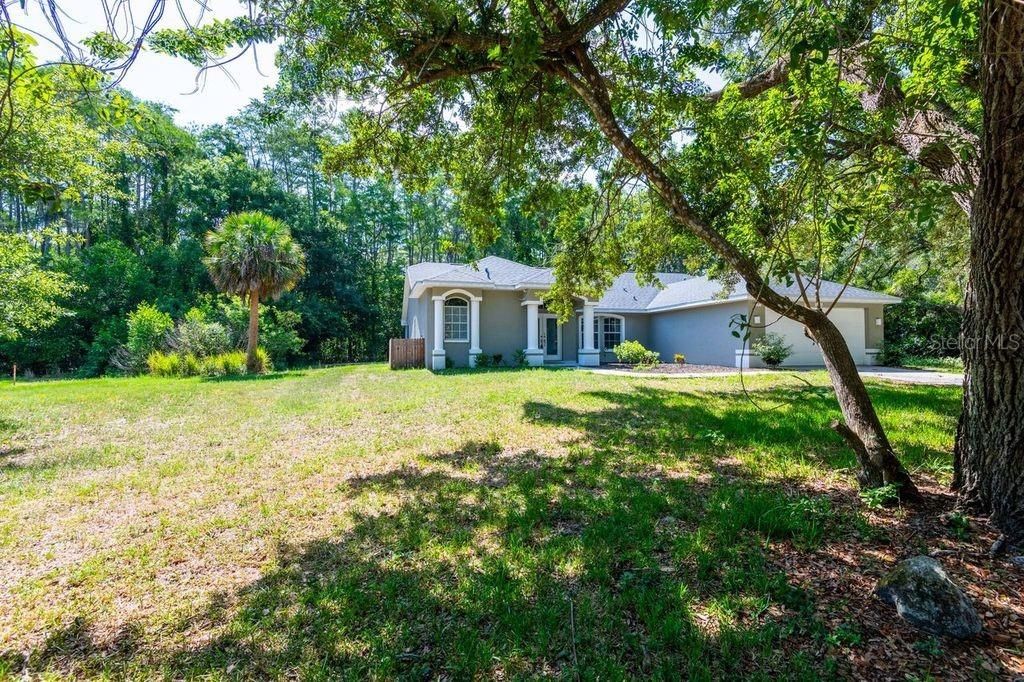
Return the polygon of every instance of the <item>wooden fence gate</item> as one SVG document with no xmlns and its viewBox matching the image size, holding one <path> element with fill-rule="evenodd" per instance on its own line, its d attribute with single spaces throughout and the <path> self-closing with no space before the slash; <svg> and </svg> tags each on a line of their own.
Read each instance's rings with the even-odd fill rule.
<svg viewBox="0 0 1024 682">
<path fill-rule="evenodd" d="M 391 369 L 420 368 L 425 367 L 425 338 L 407 339 L 391 338 L 389 344 L 389 363 Z"/>
</svg>

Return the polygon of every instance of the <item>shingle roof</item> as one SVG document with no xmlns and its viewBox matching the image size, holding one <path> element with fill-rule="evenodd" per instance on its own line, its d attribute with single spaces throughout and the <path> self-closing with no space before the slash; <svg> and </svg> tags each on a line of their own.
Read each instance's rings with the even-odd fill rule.
<svg viewBox="0 0 1024 682">
<path fill-rule="evenodd" d="M 616 310 L 645 310 L 657 296 L 665 290 L 655 286 L 641 286 L 638 282 L 634 273 L 629 272 L 618 276 L 597 304 L 597 309 Z M 690 276 L 679 273 L 656 273 L 656 277 L 663 286 L 673 286 L 688 280 Z"/>
<path fill-rule="evenodd" d="M 726 291 L 722 282 L 702 276 L 691 276 L 679 273 L 656 273 L 656 278 L 664 287 L 639 285 L 634 272 L 620 274 L 598 302 L 597 310 L 636 311 L 654 311 L 694 304 L 747 299 L 745 284 L 742 280 Z M 428 284 L 432 282 L 478 286 L 512 287 L 530 285 L 546 288 L 555 282 L 552 268 L 533 267 L 495 256 L 488 256 L 473 264 L 462 264 L 425 262 L 407 267 L 407 278 L 410 288 L 419 283 Z M 842 291 L 842 299 L 849 300 L 888 303 L 897 303 L 900 299 L 878 292 L 851 286 L 843 290 L 841 283 L 822 281 L 819 294 L 823 303 L 831 303 Z M 801 295 L 799 287 L 795 281 L 791 286 L 776 286 L 776 290 L 785 295 L 795 297 Z M 815 296 L 814 290 L 808 282 L 808 296 Z"/>
</svg>

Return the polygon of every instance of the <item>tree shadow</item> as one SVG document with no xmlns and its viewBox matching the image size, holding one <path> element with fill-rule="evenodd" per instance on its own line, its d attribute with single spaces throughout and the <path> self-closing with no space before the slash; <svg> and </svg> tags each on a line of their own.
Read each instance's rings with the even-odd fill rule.
<svg viewBox="0 0 1024 682">
<path fill-rule="evenodd" d="M 836 662 L 825 643 L 830 631 L 816 610 L 814 596 L 791 578 L 780 555 L 790 551 L 821 552 L 831 546 L 855 541 L 860 549 L 888 541 L 856 509 L 834 495 L 795 481 L 772 481 L 733 460 L 728 450 L 780 442 L 790 449 L 809 444 L 811 456 L 826 464 L 842 460 L 842 442 L 823 426 L 829 414 L 806 416 L 760 411 L 736 402 L 725 407 L 711 395 L 637 386 L 625 391 L 596 391 L 585 396 L 597 409 L 527 402 L 523 416 L 538 424 L 571 428 L 578 436 L 566 455 L 554 456 L 536 449 L 509 450 L 499 441 L 468 441 L 456 450 L 433 453 L 418 463 L 341 481 L 335 493 L 353 509 L 344 528 L 305 544 L 280 543 L 275 566 L 242 590 L 215 594 L 202 609 L 168 626 L 179 646 L 139 651 L 128 636 L 99 644 L 85 623 L 75 624 L 28 656 L 28 668 L 78 675 L 334 679 L 513 678 L 810 678 L 835 676 Z M 801 397 L 826 414 L 835 407 L 824 394 Z M 13 674 L 23 669 L 26 661 L 9 652 L 0 661 Z M 676 476 L 670 464 L 691 463 L 702 476 Z M 896 389 L 873 390 L 878 400 L 903 400 Z M 763 397 L 787 401 L 786 395 L 766 393 Z"/>
</svg>

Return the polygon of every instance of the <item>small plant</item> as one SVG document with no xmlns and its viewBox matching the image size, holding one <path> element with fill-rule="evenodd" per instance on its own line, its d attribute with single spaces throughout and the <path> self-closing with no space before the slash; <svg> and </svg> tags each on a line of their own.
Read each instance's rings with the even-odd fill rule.
<svg viewBox="0 0 1024 682">
<path fill-rule="evenodd" d="M 628 340 L 621 343 L 615 347 L 614 351 L 619 362 L 635 365 L 639 367 L 650 367 L 658 364 L 660 360 L 659 354 L 653 351 L 646 349 L 639 341 L 633 340 Z"/>
<path fill-rule="evenodd" d="M 768 367 L 775 368 L 792 355 L 792 346 L 785 343 L 784 339 L 780 335 L 773 332 L 769 332 L 751 343 L 751 350 L 760 356 L 762 360 Z"/>
<path fill-rule="evenodd" d="M 516 349 L 513 354 L 512 359 L 513 365 L 519 367 L 524 367 L 528 364 L 527 355 L 523 349 Z"/>
<path fill-rule="evenodd" d="M 882 486 L 861 490 L 859 494 L 861 500 L 871 509 L 879 509 L 885 507 L 893 506 L 899 500 L 899 484 L 891 483 Z"/>
<path fill-rule="evenodd" d="M 914 648 L 921 652 L 933 657 L 941 656 L 942 650 L 941 641 L 935 637 L 929 637 L 915 643 Z"/>
<path fill-rule="evenodd" d="M 450 357 L 446 356 L 445 359 L 445 369 L 448 370 L 454 368 L 454 363 Z"/>
<path fill-rule="evenodd" d="M 674 356 L 674 362 L 681 365 L 686 363 L 686 358 L 684 354 L 680 353 L 676 353 Z"/>
<path fill-rule="evenodd" d="M 726 438 L 722 432 L 715 430 L 709 430 L 711 429 L 700 432 L 697 436 L 697 440 L 707 441 L 716 446 L 720 446 L 725 443 Z"/>
<path fill-rule="evenodd" d="M 953 511 L 943 516 L 942 520 L 949 526 L 954 536 L 958 539 L 963 540 L 967 537 L 970 526 L 969 518 L 961 512 L 957 511 Z"/>
<path fill-rule="evenodd" d="M 482 353 L 476 356 L 475 365 L 476 368 L 488 368 L 492 366 L 493 358 L 490 354 Z"/>
<path fill-rule="evenodd" d="M 498 353 L 493 355 L 493 359 L 492 364 L 496 367 L 501 366 L 503 358 L 502 354 Z"/>
<path fill-rule="evenodd" d="M 860 632 L 855 626 L 845 623 L 841 623 L 835 630 L 827 635 L 826 639 L 827 643 L 833 646 L 843 646 L 850 647 L 855 646 L 861 643 L 862 639 Z"/>
</svg>

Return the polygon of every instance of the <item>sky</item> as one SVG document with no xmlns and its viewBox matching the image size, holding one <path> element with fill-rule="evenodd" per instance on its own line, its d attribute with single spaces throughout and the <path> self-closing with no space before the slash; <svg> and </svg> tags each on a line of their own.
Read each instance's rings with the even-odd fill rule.
<svg viewBox="0 0 1024 682">
<path fill-rule="evenodd" d="M 260 98 L 265 87 L 275 85 L 278 72 L 274 64 L 275 44 L 256 45 L 258 65 L 251 52 L 220 70 L 209 70 L 196 92 L 198 68 L 184 60 L 144 51 L 130 68 L 122 86 L 141 99 L 168 105 L 177 110 L 175 121 L 180 125 L 206 125 L 223 121 L 240 110 L 252 100 Z M 79 40 L 107 27 L 102 0 L 75 0 L 59 3 L 66 14 L 64 25 L 72 40 Z M 37 54 L 42 60 L 59 57 L 59 50 L 47 40 L 55 39 L 55 33 L 46 20 L 36 0 L 28 0 L 25 11 L 16 5 L 10 8 L 12 21 L 20 27 L 35 32 L 38 41 Z M 182 28 L 185 24 L 178 12 L 178 1 L 194 25 L 202 10 L 198 0 L 166 0 L 167 7 L 159 24 L 159 28 Z M 241 15 L 245 10 L 239 0 L 203 0 L 208 9 L 203 13 L 204 21 L 213 18 L 224 19 Z M 148 12 L 154 0 L 120 0 L 138 15 Z M 119 0 L 105 0 L 112 8 Z"/>
</svg>

